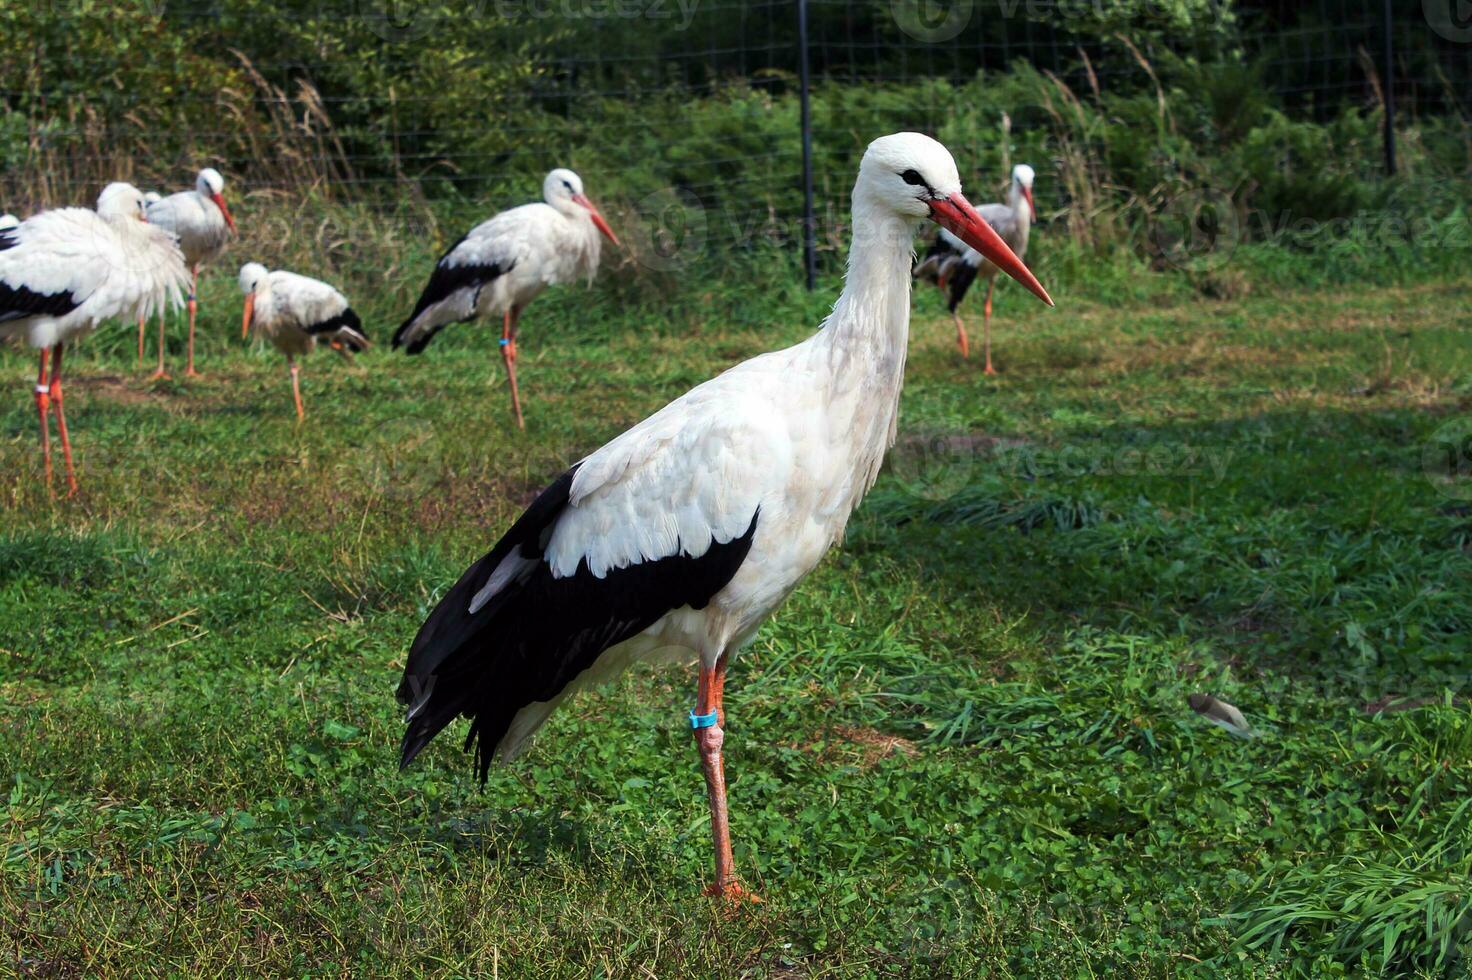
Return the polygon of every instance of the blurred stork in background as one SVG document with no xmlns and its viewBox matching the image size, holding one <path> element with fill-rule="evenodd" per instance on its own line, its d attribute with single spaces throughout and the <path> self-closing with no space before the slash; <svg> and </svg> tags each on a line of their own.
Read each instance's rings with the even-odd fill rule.
<svg viewBox="0 0 1472 980">
<path fill-rule="evenodd" d="M 963 357 L 969 357 L 969 341 L 958 308 L 975 279 L 980 276 L 986 279 L 987 293 L 984 308 L 984 330 L 985 374 L 996 374 L 990 355 L 990 321 L 992 310 L 992 293 L 998 268 L 982 255 L 945 229 L 941 229 L 924 259 L 915 267 L 914 276 L 935 283 L 945 296 L 957 330 L 957 342 Z M 1019 258 L 1025 258 L 1031 225 L 1036 217 L 1032 189 L 1035 175 L 1033 168 L 1025 164 L 1019 164 L 1013 169 L 1006 202 L 982 205 L 976 210 Z"/>
<path fill-rule="evenodd" d="M 216 169 L 206 168 L 199 172 L 194 189 L 169 195 L 146 206 L 148 222 L 175 234 L 191 274 L 187 304 L 189 327 L 185 376 L 199 377 L 194 365 L 195 330 L 197 305 L 196 293 L 199 268 L 219 257 L 237 228 L 223 197 L 224 179 Z M 158 338 L 158 366 L 152 378 L 168 378 L 164 365 L 164 321 L 160 319 Z M 144 327 L 140 320 L 140 335 Z"/>
<path fill-rule="evenodd" d="M 147 223 L 143 195 L 129 183 L 108 184 L 98 199 L 97 210 L 66 208 L 42 212 L 0 233 L 0 339 L 19 339 L 40 350 L 40 367 L 34 392 L 40 418 L 41 443 L 49 492 L 52 474 L 48 413 L 54 411 L 65 462 L 70 494 L 78 487 L 63 410 L 62 365 L 65 343 L 92 331 L 101 321 L 116 317 L 146 317 L 171 302 L 177 306 L 190 277 L 173 234 Z"/>
<path fill-rule="evenodd" d="M 585 278 L 590 284 L 597 271 L 601 247 L 600 235 L 619 245 L 618 239 L 594 204 L 585 196 L 580 176 L 568 169 L 554 169 L 543 181 L 544 202 L 529 203 L 500 213 L 477 226 L 447 250 L 438 261 L 416 305 L 393 338 L 393 348 L 404 347 L 409 355 L 420 353 L 440 329 L 449 324 L 490 316 L 502 316 L 503 328 L 500 343 L 518 427 L 524 428 L 515 369 L 519 313 L 546 287 Z"/>
<path fill-rule="evenodd" d="M 137 356 L 137 367 L 141 371 L 143 364 L 145 346 L 146 324 L 145 318 L 140 317 L 138 321 L 137 340 L 138 351 Z M 161 194 L 156 191 L 149 190 L 142 193 L 145 205 L 145 215 L 148 207 L 162 200 Z"/>
<path fill-rule="evenodd" d="M 246 337 L 252 326 L 288 359 L 298 421 L 304 420 L 296 358 L 312 352 L 320 340 L 327 343 L 346 358 L 369 347 L 370 343 L 363 330 L 361 321 L 341 292 L 324 282 L 284 270 L 270 271 L 258 263 L 248 263 L 240 269 L 239 284 L 245 296 L 241 338 Z"/>
<path fill-rule="evenodd" d="M 513 759 L 564 698 L 589 685 L 609 680 L 632 663 L 698 661 L 697 705 L 689 716 L 707 785 L 715 858 L 715 880 L 709 893 L 733 899 L 744 896 L 733 866 L 723 762 L 724 684 L 729 661 L 841 537 L 851 513 L 874 482 L 896 430 L 910 319 L 912 242 L 916 229 L 927 218 L 947 228 L 1051 305 L 1041 285 L 964 198 L 954 161 L 943 145 L 921 134 L 901 133 L 876 140 L 866 149 L 852 193 L 852 240 L 844 289 L 818 331 L 799 344 L 747 360 L 687 393 L 564 471 L 443 597 L 413 640 L 397 697 L 409 707 L 400 758 L 406 766 L 457 716 L 466 715 L 482 781 L 494 759 Z"/>
</svg>

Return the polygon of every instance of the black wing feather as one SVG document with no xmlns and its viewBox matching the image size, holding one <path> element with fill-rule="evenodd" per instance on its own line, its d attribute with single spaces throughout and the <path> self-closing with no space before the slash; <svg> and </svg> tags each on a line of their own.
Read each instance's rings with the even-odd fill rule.
<svg viewBox="0 0 1472 980">
<path fill-rule="evenodd" d="M 466 235 L 449 248 L 439 259 L 413 310 L 395 333 L 392 344 L 395 349 L 406 345 L 406 353 L 413 355 L 420 353 L 446 324 L 434 326 L 412 341 L 407 341 L 406 337 L 421 314 L 431 306 L 466 288 L 478 290 L 511 270 L 515 263 L 467 264 L 449 264 L 447 260 L 457 247 L 465 241 Z"/>
<path fill-rule="evenodd" d="M 13 286 L 0 281 L 0 323 L 42 315 L 58 317 L 66 315 L 81 305 L 81 300 L 76 299 L 71 293 L 65 292 L 47 294 L 33 291 L 24 286 Z M 13 228 L 0 233 L 0 252 L 14 247 L 20 242 Z"/>
<path fill-rule="evenodd" d="M 366 350 L 368 339 L 360 318 L 350 307 L 330 319 L 306 326 L 306 333 L 314 336 L 345 331 L 339 339 L 348 347 L 356 353 L 361 353 Z"/>
<path fill-rule="evenodd" d="M 35 316 L 63 316 L 75 310 L 81 304 L 70 292 L 62 292 L 49 294 L 36 292 L 24 286 L 12 286 L 0 281 L 0 323 Z"/>
<path fill-rule="evenodd" d="M 947 283 L 948 311 L 954 314 L 978 274 L 979 268 L 959 258 L 952 262 L 953 270 Z"/>
<path fill-rule="evenodd" d="M 914 269 L 914 274 L 930 282 L 943 283 L 947 297 L 948 311 L 954 313 L 978 275 L 978 268 L 965 260 L 965 253 L 957 250 L 945 236 L 937 234 L 926 252 L 925 257 L 917 262 Z"/>
<path fill-rule="evenodd" d="M 686 606 L 700 610 L 729 582 L 749 552 L 759 515 L 755 512 L 744 535 L 724 543 L 713 543 L 699 559 L 680 554 L 611 571 L 597 579 L 583 562 L 573 576 L 556 579 L 543 558 L 551 527 L 567 504 L 576 466 L 545 489 L 490 553 L 468 569 L 426 620 L 413 643 L 397 698 L 412 707 L 401 749 L 401 765 L 408 765 L 430 740 L 459 714 L 472 719 L 465 747 L 475 746 L 476 775 L 484 782 L 495 750 L 521 708 L 554 698 L 606 650 L 646 629 L 670 611 Z M 496 569 L 515 549 L 521 558 L 535 560 L 524 576 L 506 586 L 473 614 L 470 603 Z"/>
</svg>

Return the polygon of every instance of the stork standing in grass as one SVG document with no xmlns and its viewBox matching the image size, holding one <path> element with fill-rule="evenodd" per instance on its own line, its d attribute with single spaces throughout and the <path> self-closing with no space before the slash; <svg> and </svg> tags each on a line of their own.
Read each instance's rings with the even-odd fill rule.
<svg viewBox="0 0 1472 980">
<path fill-rule="evenodd" d="M 298 421 L 304 419 L 296 357 L 311 353 L 319 342 L 324 342 L 347 358 L 370 347 L 360 319 L 341 292 L 324 282 L 283 270 L 271 272 L 258 263 L 248 263 L 240 269 L 239 284 L 245 296 L 242 326 L 242 340 L 253 326 L 287 357 Z"/>
<path fill-rule="evenodd" d="M 216 169 L 206 168 L 199 172 L 194 190 L 169 195 L 147 206 L 147 221 L 176 235 L 190 272 L 190 284 L 187 302 L 189 327 L 185 376 L 198 378 L 194 360 L 197 303 L 196 294 L 199 269 L 221 255 L 236 227 L 223 196 L 224 179 Z M 153 378 L 168 378 L 164 365 L 164 324 L 161 318 L 158 335 L 158 365 Z M 144 322 L 139 319 L 140 349 Z"/>
<path fill-rule="evenodd" d="M 599 265 L 602 235 L 618 246 L 618 239 L 594 204 L 585 195 L 580 177 L 569 169 L 555 169 L 543 180 L 544 203 L 531 203 L 502 212 L 472 229 L 440 257 L 414 309 L 393 337 L 393 348 L 405 347 L 407 354 L 419 354 L 444 325 L 497 315 L 504 321 L 500 343 L 518 427 L 525 428 L 516 378 L 518 316 L 545 287 L 584 279 L 591 283 Z"/>
<path fill-rule="evenodd" d="M 91 331 L 102 321 L 116 317 L 144 317 L 172 302 L 177 305 L 190 277 L 172 233 L 146 223 L 143 195 L 131 185 L 116 182 L 103 190 L 95 212 L 84 208 L 68 208 L 42 212 L 0 234 L 0 339 L 19 339 L 40 350 L 40 367 L 34 391 L 40 419 L 41 440 L 48 490 L 52 474 L 48 413 L 54 412 L 65 461 L 69 491 L 74 494 L 78 487 L 63 410 L 62 363 L 65 344 Z"/>
<path fill-rule="evenodd" d="M 137 342 L 137 366 L 140 371 L 143 365 L 145 346 L 146 322 L 141 316 L 138 321 Z M 143 191 L 145 214 L 148 208 L 162 200 L 162 195 L 155 191 Z"/>
<path fill-rule="evenodd" d="M 689 715 L 707 783 L 715 856 L 714 894 L 740 898 L 729 835 L 723 762 L 723 687 L 731 658 L 842 535 L 849 516 L 876 478 L 885 453 L 894 442 L 908 336 L 913 234 L 926 217 L 947 228 L 1051 304 L 1040 284 L 964 198 L 954 162 L 944 146 L 924 135 L 902 133 L 873 141 L 863 158 L 852 196 L 853 239 L 844 290 L 818 332 L 798 345 L 751 359 L 697 387 L 571 467 L 544 490 L 487 555 L 470 567 L 431 613 L 414 640 L 397 697 L 409 707 L 401 761 L 407 766 L 455 716 L 467 715 L 481 779 L 494 759 L 511 760 L 568 694 L 615 676 L 635 661 L 699 663 L 696 707 Z"/>
<path fill-rule="evenodd" d="M 992 293 L 998 268 L 980 253 L 946 230 L 941 229 L 923 261 L 915 269 L 915 276 L 935 283 L 945 295 L 956 326 L 958 345 L 963 357 L 969 357 L 969 341 L 958 308 L 975 279 L 980 275 L 987 281 L 987 292 L 984 308 L 984 330 L 985 374 L 996 374 L 990 355 L 990 321 L 992 310 Z M 1006 203 L 986 204 L 977 209 L 980 214 L 1019 258 L 1025 257 L 1031 226 L 1036 217 L 1032 189 L 1035 175 L 1032 167 L 1020 163 L 1013 170 Z"/>
</svg>

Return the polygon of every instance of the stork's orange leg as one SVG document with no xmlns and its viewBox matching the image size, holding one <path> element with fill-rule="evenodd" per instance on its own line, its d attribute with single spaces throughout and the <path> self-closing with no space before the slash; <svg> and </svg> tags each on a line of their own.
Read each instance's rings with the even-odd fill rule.
<svg viewBox="0 0 1472 980">
<path fill-rule="evenodd" d="M 507 371 L 513 407 L 518 427 L 524 430 L 525 426 L 520 400 L 515 369 L 515 362 L 517 357 L 516 342 L 516 322 L 519 311 L 514 306 L 503 315 L 503 333 L 500 343 L 503 360 Z"/>
<path fill-rule="evenodd" d="M 293 358 L 289 358 L 289 366 L 292 384 L 294 402 L 299 423 L 304 421 L 304 408 L 300 393 L 299 380 L 299 367 Z"/>
<path fill-rule="evenodd" d="M 735 874 L 733 852 L 730 837 L 726 786 L 722 754 L 724 717 L 723 692 L 727 659 L 723 654 L 712 669 L 701 665 L 698 684 L 698 706 L 691 719 L 707 785 L 715 863 L 715 880 L 706 890 L 706 894 L 723 898 L 733 902 L 747 901 L 760 902 L 760 898 L 740 885 Z"/>
<path fill-rule="evenodd" d="M 59 437 L 62 445 L 68 485 L 68 497 L 76 494 L 78 487 L 63 407 L 63 396 L 61 380 L 64 344 L 60 343 L 56 344 L 49 387 L 49 398 L 56 417 Z"/>
<path fill-rule="evenodd" d="M 197 378 L 203 376 L 195 369 L 194 362 L 195 336 L 197 304 L 196 298 L 197 280 L 197 265 L 191 267 L 191 282 L 188 300 L 188 316 L 189 324 L 187 346 L 186 377 Z"/>
<path fill-rule="evenodd" d="M 992 313 L 992 294 L 995 280 L 989 278 L 984 309 L 984 343 L 985 361 L 984 374 L 993 375 L 997 374 L 992 364 L 990 352 L 990 321 Z"/>
<path fill-rule="evenodd" d="M 143 365 L 145 346 L 146 324 L 146 314 L 140 314 L 138 318 L 138 348 L 137 367 L 141 370 Z"/>
<path fill-rule="evenodd" d="M 34 395 L 38 411 L 40 427 L 40 441 L 43 455 L 45 479 L 49 495 L 54 496 L 54 491 L 51 486 L 52 478 L 52 468 L 49 429 L 49 389 L 47 377 L 49 350 L 41 349 L 38 375 L 34 390 Z"/>
<path fill-rule="evenodd" d="M 969 358 L 969 339 L 963 322 L 959 312 L 953 311 L 953 316 L 957 332 L 957 341 L 960 352 L 963 359 Z"/>
</svg>

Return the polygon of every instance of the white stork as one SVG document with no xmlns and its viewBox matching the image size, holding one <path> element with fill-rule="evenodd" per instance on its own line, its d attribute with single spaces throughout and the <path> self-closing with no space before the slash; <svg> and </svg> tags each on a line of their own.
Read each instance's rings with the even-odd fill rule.
<svg viewBox="0 0 1472 980">
<path fill-rule="evenodd" d="M 252 326 L 269 340 L 288 360 L 298 421 L 304 420 L 296 358 L 311 353 L 321 340 L 347 358 L 370 347 L 360 319 L 341 292 L 324 282 L 284 270 L 270 271 L 258 263 L 248 263 L 240 269 L 239 284 L 245 296 L 242 326 L 242 340 L 246 337 Z"/>
<path fill-rule="evenodd" d="M 942 228 L 922 263 L 915 268 L 916 276 L 936 283 L 945 295 L 956 326 L 958 344 L 963 357 L 969 356 L 969 343 L 963 322 L 957 310 L 973 281 L 981 274 L 987 281 L 987 293 L 984 309 L 984 327 L 985 375 L 997 374 L 991 362 L 989 324 L 992 311 L 992 293 L 998 268 L 974 249 Z M 1036 216 L 1032 190 L 1035 175 L 1033 168 L 1020 163 L 1013 170 L 1006 203 L 994 203 L 981 206 L 978 211 L 1018 257 L 1025 257 L 1031 225 Z"/>
<path fill-rule="evenodd" d="M 184 259 L 171 233 L 146 223 L 142 193 L 127 183 L 112 183 L 101 192 L 95 212 L 81 207 L 45 211 L 0 234 L 0 339 L 22 339 L 40 351 L 40 368 L 34 392 L 40 416 L 41 440 L 48 490 L 52 475 L 48 413 L 53 408 L 65 459 L 69 491 L 75 494 L 77 483 L 63 411 L 62 362 L 65 343 L 94 329 L 101 321 L 115 317 L 144 316 L 172 301 L 176 306 L 189 279 Z"/>
<path fill-rule="evenodd" d="M 189 324 L 187 351 L 186 376 L 199 377 L 194 365 L 194 347 L 197 304 L 196 295 L 198 273 L 201 266 L 211 262 L 223 252 L 236 226 L 223 197 L 224 179 L 216 169 L 206 168 L 199 172 L 194 189 L 170 195 L 147 205 L 148 221 L 175 234 L 189 269 L 190 281 L 187 304 Z M 164 323 L 160 320 L 158 337 L 158 366 L 152 378 L 168 377 L 164 367 Z M 140 320 L 140 347 L 144 323 Z"/>
<path fill-rule="evenodd" d="M 515 371 L 518 315 L 545 287 L 585 279 L 590 283 L 597 272 L 601 248 L 600 233 L 618 246 L 618 239 L 594 204 L 584 194 L 581 178 L 569 169 L 552 170 L 542 184 L 545 203 L 530 203 L 499 213 L 471 230 L 440 257 L 413 311 L 396 332 L 391 346 L 405 347 L 407 354 L 419 354 L 443 326 L 489 316 L 502 316 L 503 330 L 500 344 L 518 427 L 524 428 Z"/>
<path fill-rule="evenodd" d="M 853 239 L 844 289 L 819 331 L 801 344 L 750 359 L 692 390 L 574 465 L 544 490 L 487 555 L 470 567 L 431 613 L 414 640 L 397 696 L 408 708 L 401 758 L 405 766 L 457 715 L 467 715 L 482 781 L 493 759 L 511 760 L 568 694 L 614 676 L 633 661 L 699 661 L 697 705 L 690 716 L 707 784 L 715 852 L 715 880 L 708 893 L 741 897 L 733 867 L 722 760 L 723 686 L 730 660 L 839 538 L 894 441 L 908 335 L 913 234 L 925 217 L 947 228 L 1051 304 L 1040 284 L 963 197 L 955 163 L 943 145 L 921 134 L 902 133 L 875 140 L 866 150 L 852 194 Z"/>
</svg>

